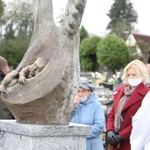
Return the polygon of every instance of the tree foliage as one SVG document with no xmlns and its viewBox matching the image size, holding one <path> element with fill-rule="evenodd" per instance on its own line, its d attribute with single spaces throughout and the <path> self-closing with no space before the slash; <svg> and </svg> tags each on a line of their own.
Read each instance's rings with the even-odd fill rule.
<svg viewBox="0 0 150 150">
<path fill-rule="evenodd" d="M 81 26 L 80 33 L 80 44 L 83 40 L 83 39 L 87 38 L 88 36 L 89 38 L 88 33 L 84 26 Z"/>
<path fill-rule="evenodd" d="M 4 10 L 5 5 L 3 1 L 1 0 L 0 1 L 0 19 L 2 17 Z"/>
<path fill-rule="evenodd" d="M 3 17 L 2 16 L 3 27 L 5 31 L 3 35 L 2 43 L 0 49 L 0 54 L 4 56 L 8 61 L 9 65 L 14 67 L 14 68 L 18 65 L 27 49 L 30 41 L 33 29 L 33 25 L 32 10 L 31 4 L 27 1 L 24 1 L 16 0 L 11 3 L 8 4 L 5 10 Z"/>
<path fill-rule="evenodd" d="M 2 0 L 0 0 L 0 29 L 1 27 L 0 32 L 0 44 L 1 46 L 2 33 L 2 18 L 4 11 L 5 4 L 4 3 Z"/>
<path fill-rule="evenodd" d="M 109 29 L 111 33 L 111 34 L 115 34 L 122 38 L 125 38 L 125 33 L 126 31 L 130 32 L 133 31 L 134 27 L 133 28 L 133 23 L 136 23 L 137 21 L 138 16 L 136 12 L 133 7 L 132 2 L 131 4 L 130 0 L 114 0 L 114 2 L 112 6 L 107 15 L 109 16 L 110 20 L 109 25 L 108 23 L 107 29 Z"/>
<path fill-rule="evenodd" d="M 143 58 L 142 61 L 146 64 L 147 63 L 147 59 L 148 55 L 150 52 L 150 43 L 142 41 L 143 40 L 139 40 L 138 39 L 137 44 L 140 48 L 143 54 Z"/>
<path fill-rule="evenodd" d="M 82 42 L 80 46 L 80 58 L 81 68 L 85 71 L 94 71 L 98 69 L 99 65 L 97 62 L 96 52 L 97 50 L 97 44 L 100 42 L 101 38 L 97 36 L 92 36 L 94 37 L 85 38 Z"/>
<path fill-rule="evenodd" d="M 12 38 L 12 39 L 16 37 L 24 34 L 25 35 L 31 35 L 31 34 L 33 30 L 33 23 L 32 12 L 32 8 L 30 2 L 23 1 L 17 0 L 14 1 L 8 4 L 5 10 L 4 16 L 3 17 L 3 21 L 5 29 L 5 33 L 4 35 L 5 39 L 9 39 Z"/>
<path fill-rule="evenodd" d="M 130 60 L 130 55 L 129 50 L 125 43 L 122 39 L 115 35 L 109 35 L 102 39 L 101 41 L 98 45 L 97 50 L 97 55 L 98 63 L 104 65 L 102 66 L 106 66 L 115 73 L 115 71 L 118 71 L 124 67 Z"/>
<path fill-rule="evenodd" d="M 22 40 L 18 38 L 14 40 L 13 39 L 9 39 L 6 41 L 5 42 L 7 43 L 4 43 L 2 48 L 0 50 L 0 55 L 1 55 L 7 59 L 9 65 L 13 67 L 14 68 L 16 68 L 22 59 L 23 56 L 27 49 L 29 42 L 29 40 Z"/>
</svg>

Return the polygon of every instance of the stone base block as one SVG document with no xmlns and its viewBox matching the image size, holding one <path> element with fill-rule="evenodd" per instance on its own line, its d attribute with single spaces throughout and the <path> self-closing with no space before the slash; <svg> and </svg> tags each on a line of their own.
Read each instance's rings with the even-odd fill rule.
<svg viewBox="0 0 150 150">
<path fill-rule="evenodd" d="M 91 131 L 91 127 L 89 126 L 84 126 L 80 125 L 76 126 L 62 126 L 40 125 L 26 124 L 22 124 L 18 123 L 14 120 L 1 120 L 0 123 L 0 150 L 86 150 L 86 135 L 90 133 Z"/>
</svg>

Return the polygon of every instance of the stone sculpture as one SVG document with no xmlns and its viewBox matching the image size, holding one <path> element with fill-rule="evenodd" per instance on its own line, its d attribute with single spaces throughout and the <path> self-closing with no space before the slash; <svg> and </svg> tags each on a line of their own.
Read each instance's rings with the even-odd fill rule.
<svg viewBox="0 0 150 150">
<path fill-rule="evenodd" d="M 43 59 L 45 58 L 39 57 L 32 63 L 34 64 L 31 64 L 27 66 L 26 67 L 21 69 L 20 71 L 16 70 L 11 71 L 4 79 L 1 83 L 0 86 L 0 91 L 1 93 L 5 93 L 7 92 L 7 88 L 15 85 L 16 83 L 17 85 L 17 82 L 21 84 L 25 84 L 25 83 L 27 80 L 28 79 L 32 77 L 34 77 L 40 73 L 45 66 L 48 60 Z"/>
<path fill-rule="evenodd" d="M 2 101 L 6 104 L 15 117 L 16 121 L 20 123 L 40 124 L 59 125 L 66 125 L 69 123 L 71 110 L 71 104 L 78 86 L 78 80 L 80 71 L 79 64 L 79 37 L 78 32 L 85 6 L 87 0 L 69 0 L 66 8 L 66 12 L 64 16 L 62 25 L 63 26 L 59 27 L 54 23 L 53 14 L 52 0 L 33 0 L 34 31 L 33 32 L 29 47 L 22 60 L 16 69 L 18 73 L 24 68 L 34 63 L 38 57 L 41 57 L 48 61 L 47 62 L 42 70 L 35 76 L 22 80 L 23 85 L 18 82 L 13 86 L 6 87 L 7 93 L 1 93 L 1 97 Z"/>
</svg>

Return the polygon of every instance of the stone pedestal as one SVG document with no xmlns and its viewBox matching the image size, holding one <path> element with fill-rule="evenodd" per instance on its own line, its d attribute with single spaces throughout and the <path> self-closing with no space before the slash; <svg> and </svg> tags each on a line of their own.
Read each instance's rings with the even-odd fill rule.
<svg viewBox="0 0 150 150">
<path fill-rule="evenodd" d="M 28 124 L 22 124 L 18 123 L 17 124 L 15 120 L 1 120 L 0 123 L 0 150 L 85 150 L 86 148 L 86 135 L 90 133 L 91 131 L 91 127 L 89 126 L 61 126 L 38 125 Z"/>
</svg>

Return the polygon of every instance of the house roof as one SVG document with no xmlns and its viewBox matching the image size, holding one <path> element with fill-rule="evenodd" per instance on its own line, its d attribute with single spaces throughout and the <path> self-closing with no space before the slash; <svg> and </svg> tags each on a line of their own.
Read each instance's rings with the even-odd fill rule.
<svg viewBox="0 0 150 150">
<path fill-rule="evenodd" d="M 145 42 L 150 43 L 150 36 L 138 33 L 132 33 L 132 34 L 136 40 L 141 40 Z"/>
</svg>

